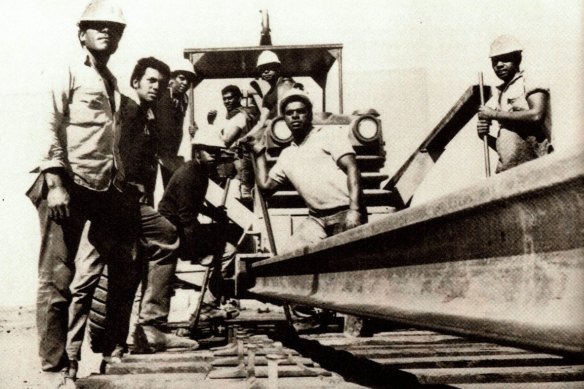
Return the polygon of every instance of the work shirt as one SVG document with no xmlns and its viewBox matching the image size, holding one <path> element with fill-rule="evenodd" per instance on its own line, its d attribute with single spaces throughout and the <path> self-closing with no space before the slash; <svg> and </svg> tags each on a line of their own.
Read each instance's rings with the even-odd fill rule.
<svg viewBox="0 0 584 389">
<path fill-rule="evenodd" d="M 234 141 L 242 137 L 248 133 L 252 128 L 255 123 L 254 117 L 253 117 L 250 109 L 241 106 L 228 112 L 226 116 L 227 121 L 224 127 L 231 127 L 235 127 L 240 129 L 238 136 Z M 224 128 L 220 131 L 223 138 L 225 135 L 225 129 Z"/>
<path fill-rule="evenodd" d="M 338 160 L 346 154 L 356 154 L 349 141 L 346 129 L 331 127 L 313 128 L 301 144 L 299 145 L 294 142 L 282 151 L 276 163 L 269 172 L 269 177 L 281 185 L 287 178 L 303 199 L 311 211 L 320 212 L 336 208 L 349 206 L 350 200 L 346 173 L 338 165 Z"/>
<path fill-rule="evenodd" d="M 122 96 L 121 103 L 121 136 L 119 148 L 123 163 L 125 167 L 125 177 L 127 182 L 131 184 L 139 184 L 143 186 L 147 195 L 151 196 L 154 191 L 157 169 L 157 162 L 156 158 L 158 141 L 155 130 L 155 115 L 151 109 L 140 105 L 130 98 L 126 96 Z"/>
<path fill-rule="evenodd" d="M 51 76 L 50 103 L 44 125 L 43 142 L 44 146 L 39 167 L 41 171 L 53 168 L 64 168 L 75 183 L 92 190 L 106 191 L 113 182 L 119 189 L 124 178 L 124 171 L 119 154 L 118 145 L 120 134 L 120 124 L 118 108 L 120 104 L 121 96 L 117 87 L 117 80 L 106 67 L 100 74 L 96 69 L 91 60 L 90 54 L 84 50 L 81 57 L 62 68 L 55 67 L 55 74 Z M 110 94 L 106 85 L 109 84 Z"/>
<path fill-rule="evenodd" d="M 170 86 L 162 95 L 156 106 L 156 127 L 160 144 L 159 152 L 161 157 L 165 156 L 173 157 L 177 156 L 183 136 L 183 127 L 184 119 L 188 104 L 188 96 L 185 94 L 179 95 L 173 92 Z"/>
<path fill-rule="evenodd" d="M 551 115 L 549 89 L 529 79 L 524 72 L 520 70 L 508 84 L 503 84 L 494 89 L 493 97 L 485 104 L 489 108 L 505 112 L 521 111 L 529 109 L 527 98 L 534 93 L 544 93 L 548 95 L 544 118 L 541 123 L 516 123 L 501 121 L 496 144 L 499 161 L 497 172 L 501 172 L 550 152 L 551 132 Z"/>
</svg>

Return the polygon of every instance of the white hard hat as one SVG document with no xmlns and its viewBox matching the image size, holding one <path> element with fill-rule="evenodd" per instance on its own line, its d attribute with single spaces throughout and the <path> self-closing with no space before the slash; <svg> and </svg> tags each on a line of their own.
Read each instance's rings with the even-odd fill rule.
<svg viewBox="0 0 584 389">
<path fill-rule="evenodd" d="M 281 65 L 281 63 L 278 57 L 274 52 L 267 50 L 266 51 L 262 51 L 258 57 L 257 63 L 256 67 L 259 67 L 263 65 L 270 64 L 277 64 Z"/>
<path fill-rule="evenodd" d="M 221 138 L 219 129 L 213 126 L 206 126 L 198 129 L 195 133 L 192 143 L 193 145 L 206 146 L 220 148 L 226 148 L 224 141 Z"/>
<path fill-rule="evenodd" d="M 279 109 L 282 114 L 286 105 L 291 101 L 301 101 L 305 103 L 308 107 L 311 112 L 313 107 L 312 102 L 308 96 L 305 92 L 301 90 L 296 88 L 292 88 L 284 94 L 279 104 Z"/>
<path fill-rule="evenodd" d="M 91 0 L 79 20 L 79 24 L 90 21 L 103 21 L 121 24 L 121 25 L 125 26 L 126 22 L 121 8 L 115 3 L 110 0 Z"/>
<path fill-rule="evenodd" d="M 191 79 L 191 80 L 195 78 L 196 74 L 195 74 L 193 65 L 189 60 L 185 59 L 181 59 L 174 62 L 171 68 L 171 74 L 179 73 L 183 73 L 188 75 Z"/>
<path fill-rule="evenodd" d="M 498 37 L 491 43 L 489 57 L 494 57 L 514 52 L 522 52 L 523 48 L 520 42 L 514 37 L 510 35 L 502 35 Z"/>
</svg>

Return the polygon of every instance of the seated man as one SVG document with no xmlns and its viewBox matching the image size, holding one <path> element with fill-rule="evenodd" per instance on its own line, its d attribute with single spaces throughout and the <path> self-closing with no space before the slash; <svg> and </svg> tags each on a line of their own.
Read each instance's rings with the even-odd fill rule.
<svg viewBox="0 0 584 389">
<path fill-rule="evenodd" d="M 334 129 L 316 128 L 312 126 L 312 103 L 306 94 L 299 89 L 292 89 L 284 95 L 280 103 L 280 109 L 293 136 L 293 143 L 282 151 L 276 163 L 268 173 L 266 165 L 265 146 L 256 136 L 249 136 L 242 140 L 252 149 L 257 158 L 257 185 L 262 190 L 271 192 L 288 179 L 305 202 L 309 210 L 309 215 L 285 244 L 285 250 L 290 251 L 315 243 L 328 237 L 358 226 L 367 221 L 367 211 L 362 202 L 363 197 L 360 182 L 361 176 L 356 162 L 355 153 L 345 133 L 340 136 Z M 315 311 L 307 307 L 297 306 L 292 310 L 296 315 L 293 325 L 299 331 L 317 329 L 322 323 Z M 304 312 L 304 318 L 298 318 Z"/>
<path fill-rule="evenodd" d="M 209 289 L 205 295 L 203 314 L 207 316 L 227 316 L 229 313 L 220 311 L 220 302 L 225 296 L 224 278 L 233 275 L 234 267 L 233 258 L 235 247 L 231 242 L 236 241 L 242 230 L 236 226 L 228 224 L 224 211 L 205 205 L 205 197 L 211 172 L 216 171 L 215 166 L 219 161 L 225 148 L 217 132 L 210 128 L 202 128 L 197 131 L 193 140 L 194 159 L 181 166 L 172 176 L 159 204 L 159 212 L 171 222 L 177 228 L 181 241 L 179 255 L 183 260 L 199 262 L 200 258 L 208 255 L 222 259 L 216 263 L 208 264 L 213 267 L 209 284 Z M 220 223 L 221 234 L 206 234 L 197 217 L 201 213 Z"/>
<path fill-rule="evenodd" d="M 280 109 L 293 136 L 293 143 L 281 152 L 277 162 L 267 174 L 265 147 L 257 137 L 250 136 L 241 141 L 249 145 L 257 157 L 257 183 L 261 190 L 273 191 L 288 179 L 305 202 L 309 210 L 309 216 L 292 236 L 285 246 L 286 250 L 291 250 L 311 244 L 328 237 L 363 224 L 367 219 L 367 213 L 362 201 L 362 192 L 360 182 L 361 176 L 356 162 L 355 153 L 347 136 L 339 136 L 334 129 L 312 127 L 312 104 L 308 96 L 298 89 L 292 89 L 281 99 Z"/>
</svg>

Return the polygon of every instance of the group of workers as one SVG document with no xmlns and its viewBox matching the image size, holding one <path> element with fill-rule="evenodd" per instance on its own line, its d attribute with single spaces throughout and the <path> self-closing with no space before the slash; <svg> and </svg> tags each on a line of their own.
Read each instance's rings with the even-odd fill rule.
<svg viewBox="0 0 584 389">
<path fill-rule="evenodd" d="M 116 51 L 126 24 L 121 10 L 107 0 L 92 0 L 78 21 L 81 55 L 54 74 L 39 176 L 28 193 L 39 213 L 42 237 L 39 264 L 37 323 L 42 370 L 59 373 L 63 388 L 75 381 L 82 342 L 94 290 L 107 263 L 109 275 L 108 308 L 108 331 L 103 348 L 104 364 L 119 361 L 127 349 L 130 315 L 138 283 L 142 282 L 142 294 L 134 340 L 135 352 L 151 352 L 173 347 L 198 348 L 197 341 L 170 333 L 166 328 L 177 258 L 192 259 L 200 255 L 199 213 L 218 219 L 226 216 L 220 210 L 206 209 L 204 201 L 210 178 L 220 182 L 232 173 L 221 173 L 217 163 L 225 150 L 244 145 L 246 151 L 236 160 L 242 202 L 249 200 L 254 183 L 268 195 L 285 182 L 290 182 L 305 202 L 310 214 L 286 245 L 287 249 L 299 248 L 367 222 L 367 215 L 355 153 L 347 137 L 340 137 L 331 129 L 313 126 L 313 105 L 308 95 L 281 74 L 282 65 L 274 52 L 263 51 L 257 61 L 260 78 L 249 85 L 250 103 L 242 106 L 242 90 L 229 84 L 221 92 L 227 115 L 220 129 L 197 130 L 192 122 L 188 132 L 193 136 L 193 159 L 185 163 L 178 155 L 188 101 L 186 92 L 196 77 L 191 65 L 172 68 L 154 57 L 140 58 L 129 79 L 138 101 L 122 95 L 106 63 Z M 490 55 L 494 72 L 503 81 L 489 101 L 479 109 L 478 135 L 499 153 L 498 173 L 550 151 L 550 90 L 534 83 L 520 69 L 522 48 L 515 38 L 503 35 L 493 42 Z M 292 144 L 283 150 L 275 165 L 268 172 L 266 160 L 265 130 L 267 121 L 281 114 L 292 134 Z M 158 207 L 154 206 L 153 193 L 159 164 L 165 189 Z M 207 301 L 209 309 L 218 306 L 222 292 L 220 287 Z M 233 255 L 224 237 L 225 243 L 218 246 L 226 258 Z M 488 134 L 493 120 L 498 123 L 498 137 Z M 216 110 L 207 114 L 210 125 L 216 120 Z M 252 169 L 251 159 L 256 158 L 257 170 Z"/>
</svg>

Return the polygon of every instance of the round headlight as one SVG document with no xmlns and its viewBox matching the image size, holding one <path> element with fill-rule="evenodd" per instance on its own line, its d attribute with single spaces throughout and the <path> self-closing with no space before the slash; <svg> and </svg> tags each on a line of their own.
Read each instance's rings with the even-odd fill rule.
<svg viewBox="0 0 584 389">
<path fill-rule="evenodd" d="M 292 134 L 285 121 L 283 119 L 277 120 L 273 122 L 271 134 L 275 142 L 282 143 L 289 143 L 292 139 Z"/>
<path fill-rule="evenodd" d="M 378 124 L 374 119 L 370 118 L 364 118 L 357 123 L 355 134 L 360 141 L 365 142 L 371 142 L 377 138 L 379 129 Z"/>
</svg>

